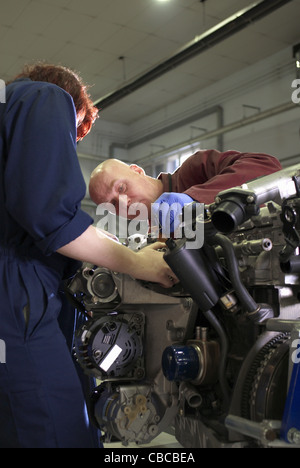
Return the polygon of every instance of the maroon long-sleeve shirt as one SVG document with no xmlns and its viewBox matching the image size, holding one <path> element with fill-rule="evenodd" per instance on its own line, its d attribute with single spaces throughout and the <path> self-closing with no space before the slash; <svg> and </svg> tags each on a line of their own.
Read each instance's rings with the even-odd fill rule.
<svg viewBox="0 0 300 468">
<path fill-rule="evenodd" d="M 205 150 L 197 152 L 185 161 L 173 174 L 161 173 L 158 178 L 163 182 L 163 192 L 185 193 L 195 200 L 201 203 L 208 204 L 213 203 L 216 195 L 221 191 L 227 189 L 237 186 L 261 176 L 267 175 L 278 171 L 282 169 L 280 162 L 274 157 L 263 153 L 243 153 L 235 151 L 228 151 L 223 153 L 216 150 Z"/>
</svg>

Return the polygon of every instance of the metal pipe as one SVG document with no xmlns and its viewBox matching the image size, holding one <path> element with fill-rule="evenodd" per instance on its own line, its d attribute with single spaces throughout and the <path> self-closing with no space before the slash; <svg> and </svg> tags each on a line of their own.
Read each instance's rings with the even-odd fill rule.
<svg viewBox="0 0 300 468">
<path fill-rule="evenodd" d="M 113 158 L 115 157 L 114 152 L 115 149 L 122 149 L 127 150 L 128 148 L 128 144 L 126 143 L 112 143 L 109 147 L 109 159 Z"/>
<path fill-rule="evenodd" d="M 274 116 L 284 112 L 286 112 L 294 109 L 298 106 L 292 102 L 289 102 L 284 104 L 277 106 L 255 115 L 238 121 L 209 132 L 205 133 L 198 137 L 194 139 L 179 143 L 169 148 L 168 148 L 167 152 L 170 153 L 186 146 L 216 137 L 243 127 L 260 121 Z M 140 164 L 144 162 L 148 162 L 166 154 L 166 151 L 165 151 L 140 159 L 142 160 L 136 161 Z"/>
<path fill-rule="evenodd" d="M 258 20 L 266 16 L 292 0 L 260 0 L 241 10 L 194 39 L 187 44 L 168 59 L 161 62 L 153 68 L 122 87 L 97 100 L 94 104 L 101 110 L 108 107 L 137 90 L 192 58 L 207 50 Z"/>
<path fill-rule="evenodd" d="M 278 435 L 281 425 L 281 421 L 271 420 L 265 420 L 259 423 L 252 421 L 233 415 L 229 414 L 225 420 L 225 426 L 230 429 L 255 439 L 260 440 L 265 443 L 271 442 L 277 439 Z"/>
<path fill-rule="evenodd" d="M 96 156 L 88 154 L 81 153 L 77 152 L 77 157 L 78 155 L 79 160 L 85 160 L 83 159 L 94 161 L 98 163 L 99 164 L 106 159 L 104 157 Z"/>
<path fill-rule="evenodd" d="M 167 133 L 178 129 L 178 128 L 200 119 L 207 117 L 209 115 L 216 114 L 217 118 L 217 130 L 223 127 L 224 119 L 224 111 L 222 107 L 218 105 L 208 108 L 196 113 L 175 123 L 169 125 L 165 127 L 161 127 L 157 130 L 151 133 L 128 144 L 128 149 L 131 149 L 148 141 L 158 137 Z M 222 152 L 223 144 L 223 135 L 219 133 L 218 140 L 218 149 Z"/>
</svg>

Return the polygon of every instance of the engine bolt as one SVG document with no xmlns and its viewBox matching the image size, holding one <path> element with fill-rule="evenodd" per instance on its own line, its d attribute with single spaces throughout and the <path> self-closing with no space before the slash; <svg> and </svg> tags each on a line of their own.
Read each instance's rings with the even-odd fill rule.
<svg viewBox="0 0 300 468">
<path fill-rule="evenodd" d="M 287 437 L 290 443 L 296 444 L 299 445 L 300 443 L 300 431 L 295 428 L 291 428 L 288 432 Z"/>
</svg>

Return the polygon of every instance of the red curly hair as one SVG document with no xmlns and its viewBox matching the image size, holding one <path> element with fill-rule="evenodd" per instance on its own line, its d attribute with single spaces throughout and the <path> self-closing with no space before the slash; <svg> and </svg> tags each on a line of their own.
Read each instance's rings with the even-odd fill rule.
<svg viewBox="0 0 300 468">
<path fill-rule="evenodd" d="M 25 65 L 21 73 L 15 77 L 13 81 L 19 78 L 28 78 L 34 81 L 48 82 L 56 85 L 60 87 L 70 94 L 73 99 L 79 121 L 77 129 L 77 141 L 82 140 L 90 131 L 96 119 L 97 119 L 99 110 L 95 107 L 87 91 L 88 87 L 77 73 L 67 67 L 41 63 L 37 63 L 32 65 Z"/>
</svg>

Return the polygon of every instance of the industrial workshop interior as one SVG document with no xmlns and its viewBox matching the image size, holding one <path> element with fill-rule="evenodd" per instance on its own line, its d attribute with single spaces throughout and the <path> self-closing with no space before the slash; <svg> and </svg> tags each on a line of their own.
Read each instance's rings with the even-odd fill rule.
<svg viewBox="0 0 300 468">
<path fill-rule="evenodd" d="M 104 461 L 136 464 L 145 462 L 200 462 L 198 448 L 300 448 L 300 0 L 52 0 L 13 0 L 2 2 L 0 13 L 0 176 L 0 448 L 96 448 L 102 450 Z"/>
</svg>

